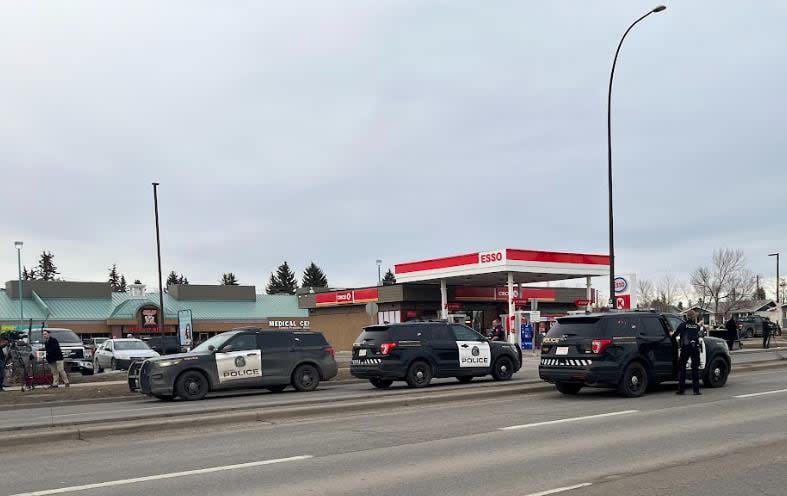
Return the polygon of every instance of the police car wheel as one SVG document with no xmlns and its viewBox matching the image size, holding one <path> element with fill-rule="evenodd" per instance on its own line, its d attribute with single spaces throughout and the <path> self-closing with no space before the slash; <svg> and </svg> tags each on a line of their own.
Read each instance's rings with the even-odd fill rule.
<svg viewBox="0 0 787 496">
<path fill-rule="evenodd" d="M 473 380 L 474 377 L 472 376 L 459 376 L 455 378 L 459 381 L 459 382 L 464 384 L 469 383 Z"/>
<path fill-rule="evenodd" d="M 703 379 L 703 384 L 709 388 L 719 388 L 724 386 L 728 380 L 729 369 L 725 360 L 719 357 L 715 357 L 711 362 Z"/>
<path fill-rule="evenodd" d="M 371 384 L 372 385 L 376 388 L 382 389 L 386 389 L 390 387 L 393 383 L 393 381 L 379 378 L 373 378 L 369 380 Z"/>
<path fill-rule="evenodd" d="M 297 368 L 293 374 L 293 379 L 292 383 L 296 390 L 303 392 L 313 391 L 318 387 L 320 379 L 319 373 L 315 367 L 311 365 L 302 365 Z"/>
<path fill-rule="evenodd" d="M 427 363 L 423 361 L 415 361 L 409 368 L 406 377 L 406 381 L 409 387 L 414 388 L 419 388 L 427 386 L 431 382 L 432 374 L 431 366 Z"/>
<path fill-rule="evenodd" d="M 493 368 L 492 373 L 494 380 L 499 381 L 506 381 L 511 379 L 513 375 L 514 369 L 513 361 L 508 357 L 504 356 L 497 359 L 494 364 Z"/>
<path fill-rule="evenodd" d="M 195 371 L 187 371 L 178 378 L 176 385 L 177 396 L 185 400 L 191 401 L 203 399 L 208 392 L 209 386 L 207 379 L 203 374 Z"/>
<path fill-rule="evenodd" d="M 284 391 L 286 389 L 287 385 L 278 385 L 276 386 L 271 386 L 267 387 L 268 390 L 273 393 L 280 393 Z"/>
<path fill-rule="evenodd" d="M 648 389 L 648 375 L 644 366 L 637 362 L 631 362 L 626 368 L 623 374 L 618 390 L 621 395 L 628 397 L 639 397 Z"/>
<path fill-rule="evenodd" d="M 582 384 L 568 383 L 556 383 L 556 388 L 561 394 L 568 395 L 575 395 L 579 393 L 583 386 Z"/>
</svg>

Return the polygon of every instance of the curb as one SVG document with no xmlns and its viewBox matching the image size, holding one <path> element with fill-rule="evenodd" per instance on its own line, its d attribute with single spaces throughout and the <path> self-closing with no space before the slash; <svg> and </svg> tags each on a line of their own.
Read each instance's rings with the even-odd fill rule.
<svg viewBox="0 0 787 496">
<path fill-rule="evenodd" d="M 489 398 L 521 394 L 533 394 L 554 390 L 553 384 L 517 384 L 513 386 L 493 388 L 481 387 L 471 391 L 461 391 L 442 394 L 420 395 L 403 395 L 399 398 L 387 398 L 380 400 L 369 399 L 351 402 L 335 402 L 324 405 L 316 404 L 302 406 L 273 408 L 269 410 L 256 408 L 251 410 L 234 412 L 217 415 L 194 415 L 178 418 L 167 418 L 156 423 L 157 431 L 191 427 L 198 421 L 200 426 L 248 422 L 268 422 L 281 419 L 312 417 L 329 414 L 377 410 L 381 408 L 390 408 L 458 401 L 480 398 Z M 29 433 L 8 433 L 3 436 L 3 446 L 11 446 L 29 445 L 59 441 L 84 440 L 139 432 L 139 428 L 150 427 L 149 417 L 144 420 L 134 420 L 89 427 L 70 429 L 45 430 Z"/>
</svg>

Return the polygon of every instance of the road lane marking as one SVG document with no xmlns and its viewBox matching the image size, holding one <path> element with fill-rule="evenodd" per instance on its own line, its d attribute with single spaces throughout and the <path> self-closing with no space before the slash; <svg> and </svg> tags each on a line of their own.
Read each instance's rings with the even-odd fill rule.
<svg viewBox="0 0 787 496">
<path fill-rule="evenodd" d="M 578 417 L 563 419 L 542 422 L 504 427 L 498 429 L 503 431 L 524 429 L 557 424 L 581 421 L 594 419 L 638 413 L 640 410 L 627 410 L 625 411 L 611 412 L 602 414 Z"/>
<path fill-rule="evenodd" d="M 592 485 L 592 483 L 584 483 L 575 485 L 563 487 L 550 490 L 533 493 L 524 496 L 546 496 L 563 492 L 565 492 L 581 488 L 587 487 Z"/>
<path fill-rule="evenodd" d="M 776 390 L 763 392 L 746 394 L 740 395 L 736 395 L 733 397 L 738 398 L 748 398 L 761 396 L 782 393 L 787 392 L 787 389 L 782 389 L 780 390 Z"/>
<path fill-rule="evenodd" d="M 55 489 L 16 494 L 11 496 L 45 496 L 49 495 L 83 491 L 93 489 L 133 484 L 143 482 L 175 478 L 187 476 L 207 474 L 211 473 L 249 468 L 267 465 L 298 461 L 313 458 L 311 455 L 305 455 L 286 458 L 259 461 L 232 465 L 213 467 L 201 469 L 148 476 L 129 479 L 125 479 L 106 482 L 67 487 Z"/>
</svg>

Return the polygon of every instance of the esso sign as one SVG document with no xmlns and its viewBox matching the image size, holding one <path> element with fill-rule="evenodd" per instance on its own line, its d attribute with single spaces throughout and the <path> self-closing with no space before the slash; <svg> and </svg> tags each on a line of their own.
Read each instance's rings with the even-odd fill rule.
<svg viewBox="0 0 787 496">
<path fill-rule="evenodd" d="M 479 253 L 479 264 L 485 264 L 502 263 L 504 260 L 504 256 L 502 251 L 496 251 L 492 252 Z"/>
<path fill-rule="evenodd" d="M 620 293 L 625 292 L 628 288 L 628 282 L 625 278 L 621 277 L 617 277 L 614 281 L 615 291 L 616 293 Z"/>
</svg>

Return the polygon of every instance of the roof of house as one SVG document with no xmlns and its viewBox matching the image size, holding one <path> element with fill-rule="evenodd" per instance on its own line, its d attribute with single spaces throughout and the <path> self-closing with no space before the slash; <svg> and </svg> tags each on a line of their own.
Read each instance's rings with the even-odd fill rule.
<svg viewBox="0 0 787 496">
<path fill-rule="evenodd" d="M 146 293 L 144 298 L 130 298 L 126 292 L 112 293 L 110 298 L 39 298 L 34 292 L 34 297 L 23 299 L 24 319 L 59 321 L 87 321 L 132 320 L 137 318 L 137 313 L 142 306 L 149 305 L 158 306 L 158 293 Z M 193 320 L 257 320 L 273 317 L 308 317 L 308 311 L 298 308 L 297 296 L 291 295 L 256 295 L 256 301 L 188 300 L 178 300 L 165 293 L 164 300 L 166 319 L 176 319 L 178 310 L 191 310 Z M 5 290 L 0 289 L 0 321 L 16 322 L 19 318 L 19 299 L 10 298 Z"/>
<path fill-rule="evenodd" d="M 775 301 L 771 300 L 763 299 L 765 300 L 755 300 L 745 301 L 741 302 L 739 307 L 733 313 L 751 313 L 768 310 L 770 308 L 774 308 L 778 305 Z"/>
</svg>

